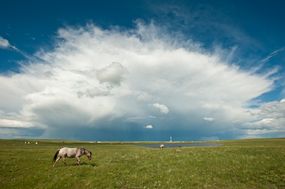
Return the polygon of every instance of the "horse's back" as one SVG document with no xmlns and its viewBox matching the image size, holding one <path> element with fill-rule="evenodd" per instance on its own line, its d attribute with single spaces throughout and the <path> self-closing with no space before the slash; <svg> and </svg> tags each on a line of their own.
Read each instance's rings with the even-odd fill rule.
<svg viewBox="0 0 285 189">
<path fill-rule="evenodd" d="M 64 147 L 60 149 L 59 154 L 63 156 L 71 157 L 75 157 L 75 156 L 77 152 L 77 148 L 74 148 Z"/>
<path fill-rule="evenodd" d="M 67 151 L 65 150 L 74 151 L 75 150 L 76 152 L 77 148 L 66 147 L 62 147 L 60 150 Z"/>
</svg>

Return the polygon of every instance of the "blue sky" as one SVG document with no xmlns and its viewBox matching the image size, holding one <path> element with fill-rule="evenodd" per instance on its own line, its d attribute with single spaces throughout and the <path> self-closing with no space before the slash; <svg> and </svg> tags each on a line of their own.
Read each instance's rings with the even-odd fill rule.
<svg viewBox="0 0 285 189">
<path fill-rule="evenodd" d="M 0 138 L 62 138 L 86 140 L 166 140 L 171 136 L 177 140 L 227 139 L 257 137 L 285 137 L 285 46 L 284 1 L 278 1 L 101 1 L 40 1 L 3 1 L 0 8 L 0 87 L 1 91 L 0 110 Z"/>
</svg>

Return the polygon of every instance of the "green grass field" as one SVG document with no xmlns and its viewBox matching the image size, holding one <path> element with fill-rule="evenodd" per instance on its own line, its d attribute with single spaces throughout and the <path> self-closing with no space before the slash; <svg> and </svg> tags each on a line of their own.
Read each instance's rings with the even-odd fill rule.
<svg viewBox="0 0 285 189">
<path fill-rule="evenodd" d="M 67 188 L 127 188 L 131 189 L 148 188 L 252 188 L 285 188 L 285 139 L 258 139 L 252 140 L 220 141 L 224 145 L 217 147 L 190 147 L 157 149 L 138 146 L 130 144 L 115 144 L 63 143 L 54 141 L 40 141 L 38 145 L 32 144 L 28 145 L 19 140 L 0 140 L 0 162 L 1 166 L 0 177 L 0 185 L 2 189 L 15 188 L 58 188 L 62 189 Z M 85 147 L 93 152 L 93 158 L 90 162 L 86 157 L 80 159 L 82 163 L 80 166 L 75 165 L 75 159 L 68 159 L 66 166 L 61 160 L 53 169 L 52 164 L 52 159 L 55 152 L 61 146 Z"/>
</svg>

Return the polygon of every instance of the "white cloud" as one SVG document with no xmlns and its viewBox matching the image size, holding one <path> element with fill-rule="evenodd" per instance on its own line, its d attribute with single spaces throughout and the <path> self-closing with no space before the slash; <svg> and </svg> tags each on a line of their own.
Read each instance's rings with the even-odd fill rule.
<svg viewBox="0 0 285 189">
<path fill-rule="evenodd" d="M 19 49 L 15 46 L 11 45 L 9 41 L 6 39 L 0 36 L 0 50 L 1 48 L 4 49 L 9 49 L 21 54 L 23 56 L 28 59 L 35 58 L 33 59 L 38 59 L 39 61 L 39 58 L 35 56 L 31 56 L 26 53 L 23 51 Z"/>
<path fill-rule="evenodd" d="M 153 129 L 153 126 L 151 125 L 146 125 L 145 128 L 148 129 Z"/>
<path fill-rule="evenodd" d="M 157 103 L 154 103 L 153 106 L 154 107 L 158 109 L 162 114 L 168 114 L 169 113 L 169 109 L 166 105 Z"/>
<path fill-rule="evenodd" d="M 285 50 L 285 47 L 283 47 L 281 48 L 276 50 L 270 53 L 268 56 L 261 60 L 261 63 L 265 63 L 269 61 L 275 56 L 277 56 L 277 55 Z"/>
<path fill-rule="evenodd" d="M 131 118 L 143 118 L 141 119 L 132 119 L 131 123 L 145 124 L 154 107 L 166 115 L 170 109 L 174 116 L 179 117 L 179 122 L 173 125 L 174 121 L 168 123 L 167 119 L 178 119 L 173 117 L 155 118 L 156 128 L 160 127 L 174 129 L 190 129 L 197 126 L 194 118 L 209 115 L 215 117 L 215 124 L 211 128 L 220 131 L 226 129 L 225 133 L 237 124 L 252 121 L 252 113 L 244 106 L 252 99 L 271 90 L 274 81 L 263 75 L 254 74 L 240 69 L 223 59 L 219 53 L 206 52 L 198 48 L 196 44 L 190 41 L 181 41 L 169 36 L 152 24 L 144 25 L 139 23 L 136 29 L 125 31 L 117 29 L 104 30 L 93 25 L 80 28 L 64 28 L 59 30 L 57 47 L 49 51 L 41 51 L 36 54 L 46 61 L 33 60 L 30 64 L 24 64 L 20 73 L 0 76 L 0 109 L 4 112 L 0 118 L 4 120 L 6 114 L 15 114 L 10 119 L 15 120 L 19 117 L 23 118 L 36 127 L 40 125 L 45 129 L 44 136 L 52 137 L 49 131 L 59 128 L 77 127 L 81 128 L 85 127 L 92 128 L 100 127 L 101 119 L 106 122 L 118 119 L 127 121 Z M 115 124 L 111 127 L 120 127 L 120 124 Z"/>
<path fill-rule="evenodd" d="M 10 48 L 10 44 L 8 40 L 3 38 L 0 36 L 0 48 L 2 48 L 7 49 L 5 48 Z"/>
<path fill-rule="evenodd" d="M 203 118 L 206 122 L 207 121 L 211 122 L 215 120 L 214 118 L 210 117 L 205 117 Z"/>
<path fill-rule="evenodd" d="M 269 134 L 267 135 L 273 134 L 270 136 L 284 136 L 285 130 L 285 102 L 282 98 L 282 100 L 265 103 L 261 106 L 251 111 L 254 118 L 254 120 L 245 124 L 245 129 L 248 135 L 252 135 L 255 136 L 265 134 Z"/>
<path fill-rule="evenodd" d="M 33 126 L 32 123 L 24 121 L 14 120 L 4 119 L 0 119 L 0 127 L 11 128 L 28 128 Z"/>
<path fill-rule="evenodd" d="M 126 69 L 119 63 L 113 62 L 113 63 L 97 71 L 97 75 L 96 75 L 99 81 L 103 83 L 104 82 L 106 82 L 112 84 L 120 84 L 123 78 L 123 76 L 126 72 Z"/>
</svg>

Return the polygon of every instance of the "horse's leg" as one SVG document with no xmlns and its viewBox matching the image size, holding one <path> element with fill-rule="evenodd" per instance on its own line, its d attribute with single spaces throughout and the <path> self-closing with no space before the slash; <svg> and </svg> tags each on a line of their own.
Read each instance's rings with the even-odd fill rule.
<svg viewBox="0 0 285 189">
<path fill-rule="evenodd" d="M 54 167 L 58 160 L 59 161 L 61 158 L 61 156 L 58 156 L 55 162 L 54 161 L 53 167 Z"/>
<path fill-rule="evenodd" d="M 80 165 L 80 158 L 78 157 L 76 157 L 77 161 L 77 164 Z"/>
<path fill-rule="evenodd" d="M 66 160 L 65 162 L 66 158 L 65 157 L 61 158 L 63 159 L 64 165 L 66 165 Z"/>
</svg>

